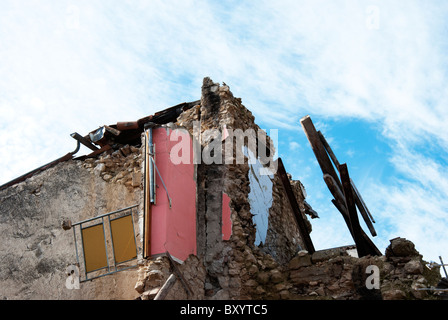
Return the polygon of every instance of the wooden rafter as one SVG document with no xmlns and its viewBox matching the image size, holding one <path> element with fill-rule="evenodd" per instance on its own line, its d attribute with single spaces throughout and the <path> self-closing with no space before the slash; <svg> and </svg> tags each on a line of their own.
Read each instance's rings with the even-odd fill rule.
<svg viewBox="0 0 448 320">
<path fill-rule="evenodd" d="M 281 180 L 283 187 L 288 199 L 292 209 L 294 217 L 297 223 L 301 237 L 304 242 L 305 248 L 309 253 L 314 253 L 315 249 L 311 239 L 308 231 L 298 203 L 296 198 L 294 194 L 289 180 L 287 175 L 281 158 L 278 158 L 278 170 L 277 172 Z"/>
<path fill-rule="evenodd" d="M 303 128 L 324 176 L 324 180 L 334 198 L 332 202 L 342 215 L 353 238 L 358 249 L 359 256 L 370 254 L 373 255 L 381 255 L 381 253 L 371 240 L 362 229 L 359 223 L 357 212 L 358 208 L 372 235 L 377 236 L 372 224 L 374 221 L 355 185 L 349 176 L 346 164 L 340 164 L 331 148 L 322 133 L 316 129 L 310 117 L 308 116 L 301 119 L 301 124 Z M 336 172 L 335 166 L 339 174 Z"/>
</svg>

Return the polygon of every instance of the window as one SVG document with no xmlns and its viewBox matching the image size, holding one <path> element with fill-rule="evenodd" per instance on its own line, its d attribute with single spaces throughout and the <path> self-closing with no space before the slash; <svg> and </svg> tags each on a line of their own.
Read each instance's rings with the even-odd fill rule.
<svg viewBox="0 0 448 320">
<path fill-rule="evenodd" d="M 137 258 L 138 254 L 137 240 L 135 234 L 134 215 L 137 205 L 136 205 L 105 214 L 73 224 L 73 229 L 77 263 L 80 269 L 82 275 L 83 272 L 85 277 L 81 281 L 91 280 L 98 277 L 135 267 L 136 263 L 130 263 Z M 82 250 L 77 250 L 79 245 Z"/>
</svg>

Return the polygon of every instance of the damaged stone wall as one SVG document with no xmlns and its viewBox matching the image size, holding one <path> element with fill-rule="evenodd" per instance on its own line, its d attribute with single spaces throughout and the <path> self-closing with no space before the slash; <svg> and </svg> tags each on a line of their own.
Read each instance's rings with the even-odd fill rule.
<svg viewBox="0 0 448 320">
<path fill-rule="evenodd" d="M 256 241 L 257 226 L 254 222 L 254 213 L 249 197 L 251 188 L 249 176 L 255 167 L 248 163 L 248 158 L 246 153 L 244 164 L 234 162 L 229 163 L 223 158 L 222 162 L 209 164 L 201 163 L 197 165 L 197 255 L 205 269 L 204 287 L 203 299 L 234 299 L 275 298 L 286 289 L 279 285 L 279 292 L 270 293 L 270 283 L 278 284 L 286 280 L 283 270 L 288 261 L 304 246 L 289 203 L 285 196 L 280 180 L 274 173 L 271 178 L 272 184 L 272 193 L 269 197 L 271 206 L 266 208 L 269 218 L 265 242 L 260 245 Z M 210 78 L 205 78 L 202 89 L 201 104 L 181 113 L 176 123 L 178 127 L 186 128 L 194 139 L 201 142 L 201 152 L 214 140 L 204 138 L 204 132 L 212 129 L 232 131 L 238 129 L 243 131 L 252 130 L 256 133 L 261 129 L 255 123 L 253 114 L 241 104 L 241 99 L 234 97 L 227 86 L 214 83 Z M 222 202 L 223 192 L 230 198 L 232 232 L 229 241 L 222 239 Z M 137 288 L 142 295 L 142 299 L 155 292 L 161 287 L 147 285 L 151 278 L 145 279 L 141 271 Z M 304 196 L 300 188 L 294 188 L 297 194 L 297 199 L 303 210 Z M 240 146 L 234 141 L 231 152 L 233 159 L 237 158 Z M 223 157 L 226 153 L 226 142 L 229 138 L 221 137 L 222 143 Z M 257 155 L 256 150 L 245 140 L 244 147 Z M 200 132 L 195 132 L 194 121 L 200 121 Z M 151 259 L 140 267 L 146 269 L 152 264 Z M 275 152 L 272 146 L 268 157 L 272 160 Z M 270 138 L 267 137 L 266 145 L 270 146 Z M 185 261 L 182 265 L 189 264 Z"/>
<path fill-rule="evenodd" d="M 270 209 L 270 227 L 268 233 L 266 245 L 268 249 L 266 252 L 273 256 L 275 260 L 282 264 L 286 264 L 299 251 L 304 247 L 303 241 L 299 235 L 297 224 L 293 216 L 288 199 L 285 195 L 283 187 L 279 177 L 276 174 L 274 178 L 273 199 L 273 204 Z M 310 222 L 305 215 L 304 196 L 301 182 L 291 180 L 290 182 L 298 202 L 303 219 L 307 227 L 308 233 L 311 233 L 312 227 Z"/>
<path fill-rule="evenodd" d="M 266 203 L 271 203 L 265 242 L 260 244 L 256 242 L 257 234 L 253 208 L 250 202 L 252 165 L 247 163 L 247 153 L 245 163 L 197 164 L 197 221 L 198 255 L 191 257 L 177 267 L 183 269 L 190 284 L 196 291 L 194 297 L 188 297 L 178 278 L 175 293 L 165 299 L 355 299 L 430 299 L 434 297 L 431 293 L 417 288 L 435 285 L 440 278 L 439 270 L 428 270 L 419 254 L 413 251 L 398 254 L 399 250 L 389 251 L 383 256 L 358 258 L 351 253 L 356 251 L 355 246 L 316 251 L 312 255 L 306 251 L 280 180 L 276 174 L 272 176 L 272 199 Z M 233 97 L 228 86 L 215 83 L 210 78 L 205 78 L 202 89 L 201 104 L 182 112 L 175 125 L 188 129 L 193 138 L 201 141 L 201 151 L 214 139 L 200 140 L 198 135 L 209 129 L 250 129 L 259 130 L 250 111 L 243 106 L 240 99 Z M 141 295 L 141 299 L 152 299 L 173 271 L 168 259 L 159 257 L 142 262 L 136 289 Z M 224 192 L 230 199 L 232 229 L 230 240 L 222 240 L 222 196 Z M 309 232 L 311 232 L 311 224 L 305 215 L 305 190 L 300 181 L 290 181 Z M 366 289 L 367 266 L 378 266 L 380 274 L 380 289 Z M 394 240 L 390 245 L 400 247 L 397 242 L 414 247 L 405 240 Z M 201 121 L 200 133 L 194 131 L 193 121 Z M 225 150 L 225 138 L 219 137 Z M 235 147 L 232 152 L 235 159 L 236 153 Z M 191 274 L 198 274 L 195 278 L 191 279 Z"/>
<path fill-rule="evenodd" d="M 225 162 L 221 165 L 198 165 L 198 184 L 205 183 L 205 195 L 199 193 L 198 197 L 205 196 L 205 218 L 207 231 L 205 241 L 207 245 L 204 258 L 208 279 L 205 285 L 210 298 L 240 298 L 253 295 L 245 282 L 251 279 L 257 279 L 259 273 L 267 269 L 275 276 L 281 272 L 276 270 L 277 262 L 268 254 L 259 249 L 255 243 L 256 233 L 249 197 L 250 190 L 249 175 L 251 167 L 246 156 L 245 162 L 241 164 L 234 162 L 230 164 Z M 234 97 L 226 85 L 221 86 L 206 78 L 203 85 L 199 115 L 202 131 L 213 128 L 223 130 L 224 127 L 230 131 L 239 129 L 245 132 L 252 130 L 256 133 L 260 128 L 255 124 L 253 114 L 241 104 L 241 99 Z M 287 256 L 292 257 L 299 247 L 300 240 L 298 230 L 293 219 L 291 210 L 280 195 L 282 191 L 277 179 L 274 178 L 273 189 L 272 207 L 269 211 L 269 222 L 264 250 L 276 252 L 280 262 L 289 261 Z M 229 196 L 230 200 L 232 228 L 232 236 L 228 242 L 221 239 L 220 226 L 222 219 L 218 213 L 222 211 L 220 207 L 220 198 L 223 192 Z M 234 159 L 237 159 L 238 146 L 235 140 L 231 145 Z M 178 125 L 185 125 L 186 121 L 185 116 L 181 116 L 178 121 Z M 271 150 L 271 159 L 276 151 Z M 257 154 L 257 150 L 250 150 L 253 154 Z M 287 224 L 292 230 L 284 229 Z M 286 259 L 282 256 L 279 252 L 284 252 Z M 249 148 L 248 141 L 243 144 Z M 227 145 L 223 142 L 224 152 Z M 199 179 L 206 179 L 202 183 Z M 268 136 L 267 145 L 270 145 Z"/>
<path fill-rule="evenodd" d="M 440 280 L 440 272 L 438 268 L 428 269 L 421 255 L 416 251 L 413 243 L 407 239 L 397 238 L 391 240 L 391 244 L 386 250 L 386 254 L 382 256 L 367 256 L 359 258 L 348 255 L 345 250 L 329 250 L 317 251 L 311 255 L 305 251 L 301 251 L 290 262 L 285 275 L 289 280 L 289 299 L 320 299 L 351 300 L 379 300 L 434 299 L 438 298 L 434 291 L 418 290 L 436 285 Z M 378 268 L 377 289 L 372 276 L 373 268 Z"/>
<path fill-rule="evenodd" d="M 140 149 L 134 146 L 127 145 L 115 151 L 110 151 L 106 152 L 97 158 L 88 158 L 83 161 L 83 168 L 92 169 L 95 174 L 101 176 L 104 181 L 123 185 L 128 189 L 129 193 L 133 193 L 135 188 L 141 188 L 142 183 L 141 158 Z"/>
<path fill-rule="evenodd" d="M 138 149 L 130 146 L 125 146 L 120 150 L 107 152 L 98 157 L 62 162 L 22 182 L 0 191 L 0 231 L 2 238 L 0 245 L 0 299 L 132 299 L 139 295 L 133 290 L 137 277 L 135 268 L 109 276 L 82 283 L 80 289 L 67 289 L 65 283 L 67 278 L 66 267 L 76 264 L 73 230 L 63 230 L 62 224 L 74 223 L 89 218 L 139 203 L 141 195 L 140 167 L 141 157 Z"/>
</svg>

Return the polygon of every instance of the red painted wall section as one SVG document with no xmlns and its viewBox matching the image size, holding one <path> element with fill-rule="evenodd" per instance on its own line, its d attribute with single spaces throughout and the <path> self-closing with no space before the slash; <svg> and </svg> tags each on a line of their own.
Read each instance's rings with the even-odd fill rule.
<svg viewBox="0 0 448 320">
<path fill-rule="evenodd" d="M 223 193 L 222 198 L 222 239 L 225 240 L 230 240 L 230 239 L 232 232 L 231 209 L 230 211 L 230 200 L 229 196 L 225 193 Z"/>
<path fill-rule="evenodd" d="M 195 171 L 193 161 L 192 140 L 187 130 L 173 130 L 166 128 L 154 128 L 153 133 L 153 142 L 155 150 L 155 160 L 157 168 L 167 189 L 172 202 L 170 207 L 167 193 L 156 169 L 156 204 L 151 207 L 151 254 L 154 255 L 168 251 L 173 257 L 183 261 L 191 254 L 196 254 L 196 190 Z M 175 151 L 174 156 L 181 155 L 185 163 L 174 164 L 170 157 L 171 150 Z"/>
</svg>

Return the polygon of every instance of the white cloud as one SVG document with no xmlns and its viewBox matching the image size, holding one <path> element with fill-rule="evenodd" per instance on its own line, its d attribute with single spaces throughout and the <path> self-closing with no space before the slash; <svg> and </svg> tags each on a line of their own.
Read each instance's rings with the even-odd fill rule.
<svg viewBox="0 0 448 320">
<path fill-rule="evenodd" d="M 292 151 L 298 150 L 300 147 L 300 146 L 296 141 L 293 141 L 289 142 L 289 149 Z"/>
</svg>

